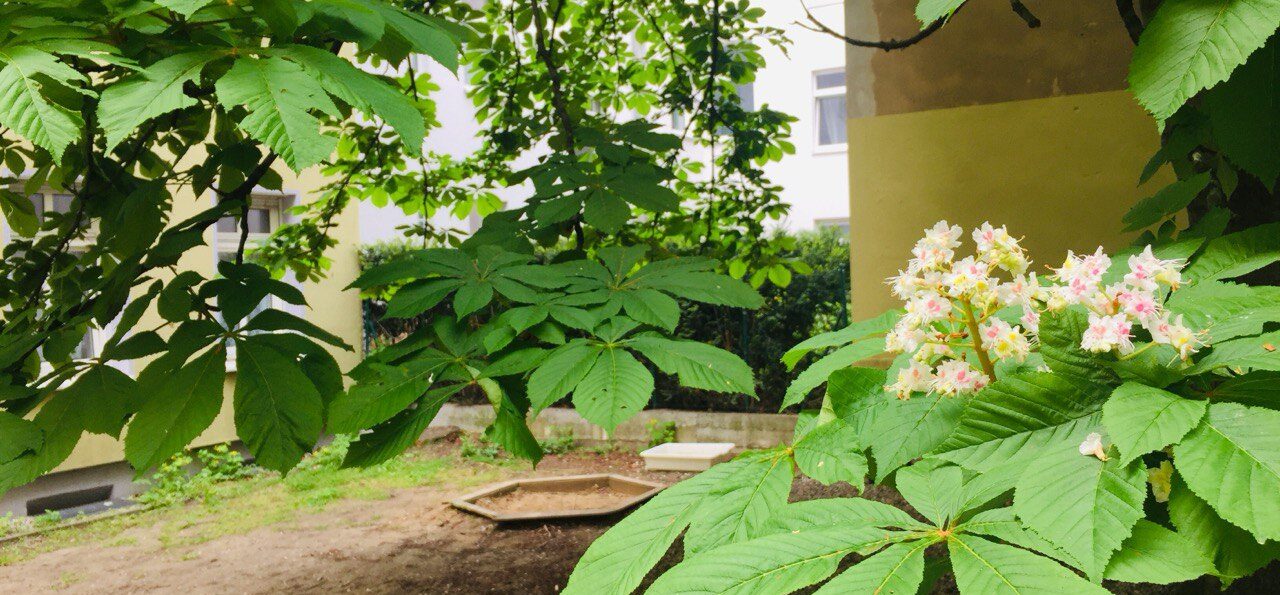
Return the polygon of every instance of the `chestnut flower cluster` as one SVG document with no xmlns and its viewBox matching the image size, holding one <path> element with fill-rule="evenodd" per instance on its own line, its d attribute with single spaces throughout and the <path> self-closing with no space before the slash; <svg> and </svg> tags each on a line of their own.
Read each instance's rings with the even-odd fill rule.
<svg viewBox="0 0 1280 595">
<path fill-rule="evenodd" d="M 1024 362 L 1034 346 L 1042 312 L 1057 312 L 1077 304 L 1089 310 L 1089 326 L 1082 338 L 1081 348 L 1093 352 L 1133 353 L 1133 330 L 1139 326 L 1149 331 L 1155 343 L 1172 345 L 1184 360 L 1204 345 L 1197 334 L 1164 311 L 1158 294 L 1162 287 L 1178 288 L 1182 262 L 1155 258 L 1150 247 L 1128 259 L 1129 271 L 1120 283 L 1106 284 L 1102 280 L 1113 263 L 1101 248 L 1089 255 L 1068 254 L 1066 261 L 1043 282 L 1029 269 L 1030 261 L 1021 245 L 1005 228 L 985 223 L 971 233 L 976 253 L 957 260 L 955 250 L 961 245 L 962 229 L 943 220 L 925 232 L 913 249 L 907 268 L 888 280 L 895 296 L 904 301 L 905 313 L 885 338 L 888 351 L 912 353 L 911 364 L 899 370 L 896 380 L 885 388 L 905 399 L 915 392 L 934 392 L 945 395 L 968 394 L 982 389 L 994 379 L 996 361 Z M 995 315 L 1010 306 L 1022 312 L 1017 325 Z"/>
</svg>

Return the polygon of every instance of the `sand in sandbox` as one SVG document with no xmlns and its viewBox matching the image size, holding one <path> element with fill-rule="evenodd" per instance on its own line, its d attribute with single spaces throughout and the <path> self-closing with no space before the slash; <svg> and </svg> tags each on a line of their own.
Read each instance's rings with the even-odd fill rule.
<svg viewBox="0 0 1280 595">
<path fill-rule="evenodd" d="M 582 510 L 596 509 L 613 507 L 628 499 L 634 498 L 635 494 L 614 490 L 607 486 L 592 486 L 573 490 L 527 490 L 518 487 L 513 491 L 481 498 L 475 504 L 503 513 L 518 513 L 542 511 Z"/>
</svg>

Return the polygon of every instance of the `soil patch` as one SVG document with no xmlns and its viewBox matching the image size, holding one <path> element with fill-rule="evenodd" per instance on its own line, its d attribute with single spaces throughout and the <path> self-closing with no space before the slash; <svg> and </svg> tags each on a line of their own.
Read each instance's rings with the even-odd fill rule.
<svg viewBox="0 0 1280 595">
<path fill-rule="evenodd" d="M 517 488 L 509 492 L 481 498 L 477 501 L 478 505 L 503 513 L 521 513 L 546 511 L 587 510 L 613 507 L 627 500 L 635 498 L 635 494 L 615 490 L 605 486 L 588 486 L 577 490 L 531 490 Z"/>
</svg>

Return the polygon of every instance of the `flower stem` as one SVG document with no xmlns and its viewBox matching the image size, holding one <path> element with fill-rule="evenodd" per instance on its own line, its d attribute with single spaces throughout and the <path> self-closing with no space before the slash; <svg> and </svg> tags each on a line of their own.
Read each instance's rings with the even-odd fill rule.
<svg viewBox="0 0 1280 595">
<path fill-rule="evenodd" d="M 987 352 L 982 343 L 978 321 L 971 304 L 966 300 L 961 303 L 962 305 L 975 351 L 984 372 L 993 382 L 996 379 L 993 365 Z"/>
</svg>

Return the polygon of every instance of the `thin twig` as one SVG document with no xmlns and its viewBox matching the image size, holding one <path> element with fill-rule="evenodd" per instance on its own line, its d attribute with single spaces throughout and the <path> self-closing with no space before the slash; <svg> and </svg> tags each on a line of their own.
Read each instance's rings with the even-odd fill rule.
<svg viewBox="0 0 1280 595">
<path fill-rule="evenodd" d="M 916 34 L 908 38 L 900 39 L 874 40 L 861 40 L 852 38 L 840 33 L 829 27 L 816 18 L 802 0 L 800 4 L 812 26 L 796 21 L 795 24 L 803 28 L 837 38 L 852 46 L 879 49 L 886 52 L 906 48 L 921 42 L 939 30 L 947 22 L 946 18 L 936 20 Z"/>
</svg>

